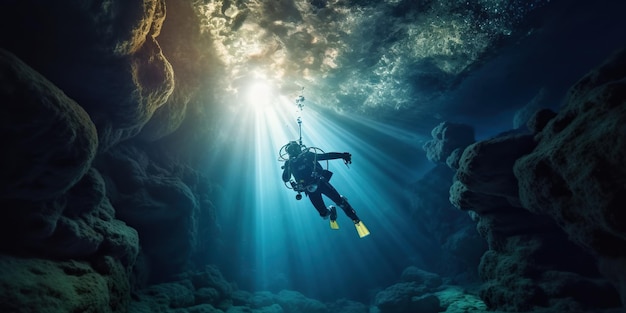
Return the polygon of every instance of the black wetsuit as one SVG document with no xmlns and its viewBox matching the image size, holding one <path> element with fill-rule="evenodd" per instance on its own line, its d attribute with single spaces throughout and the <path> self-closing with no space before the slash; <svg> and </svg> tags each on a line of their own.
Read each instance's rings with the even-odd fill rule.
<svg viewBox="0 0 626 313">
<path fill-rule="evenodd" d="M 295 179 L 297 184 L 305 188 L 304 192 L 309 198 L 312 204 L 322 217 L 328 216 L 329 212 L 322 198 L 322 193 L 342 208 L 345 214 L 356 223 L 359 219 L 352 207 L 337 191 L 329 182 L 333 172 L 324 169 L 319 162 L 319 161 L 343 158 L 344 153 L 332 153 L 316 154 L 309 151 L 305 151 L 298 156 L 286 161 L 282 177 L 285 182 L 289 181 L 292 174 Z"/>
</svg>

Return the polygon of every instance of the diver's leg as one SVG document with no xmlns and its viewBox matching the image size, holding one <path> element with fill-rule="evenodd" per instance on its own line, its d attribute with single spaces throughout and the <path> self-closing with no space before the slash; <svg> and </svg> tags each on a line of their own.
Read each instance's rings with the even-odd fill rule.
<svg viewBox="0 0 626 313">
<path fill-rule="evenodd" d="M 326 207 L 324 201 L 323 201 L 321 192 L 319 190 L 312 193 L 308 193 L 308 196 L 311 202 L 315 208 L 319 213 L 321 217 L 326 218 L 330 213 L 330 212 Z"/>
<path fill-rule="evenodd" d="M 345 197 L 341 196 L 338 192 L 330 183 L 326 181 L 321 181 L 317 190 L 324 194 L 328 197 L 334 202 L 341 207 L 344 212 L 353 222 L 358 223 L 360 220 L 356 214 L 355 210 L 350 205 Z"/>
</svg>

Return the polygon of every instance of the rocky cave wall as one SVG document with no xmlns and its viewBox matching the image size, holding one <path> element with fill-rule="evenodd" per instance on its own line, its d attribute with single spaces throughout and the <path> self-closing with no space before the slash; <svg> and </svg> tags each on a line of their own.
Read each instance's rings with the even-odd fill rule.
<svg viewBox="0 0 626 313">
<path fill-rule="evenodd" d="M 623 181 L 626 156 L 624 141 L 626 111 L 626 51 L 619 51 L 605 63 L 585 76 L 572 87 L 559 113 L 544 109 L 536 112 L 524 127 L 500 134 L 490 139 L 469 144 L 470 126 L 444 122 L 433 130 L 433 139 L 424 146 L 430 160 L 457 170 L 450 191 L 450 201 L 457 208 L 468 213 L 475 220 L 477 229 L 490 248 L 483 254 L 478 271 L 484 283 L 479 294 L 491 310 L 516 311 L 546 310 L 550 312 L 585 311 L 613 308 L 626 305 L 624 254 L 625 218 L 623 211 L 625 185 Z"/>
<path fill-rule="evenodd" d="M 219 231 L 210 199 L 211 187 L 208 179 L 190 167 L 173 143 L 181 145 L 177 131 L 186 131 L 181 125 L 198 90 L 197 81 L 205 63 L 200 57 L 195 64 L 183 65 L 197 50 L 177 46 L 184 42 L 196 43 L 202 40 L 179 40 L 183 37 L 200 36 L 190 2 L 173 2 L 168 8 L 170 24 L 165 23 L 166 8 L 164 0 L 139 1 L 71 1 L 62 3 L 39 1 L 10 1 L 1 3 L 0 15 L 0 133 L 4 142 L 0 198 L 2 208 L 0 250 L 0 312 L 39 312 L 43 307 L 48 312 L 125 312 L 131 300 L 131 292 L 146 284 L 168 279 L 174 275 L 207 263 L 211 243 Z M 166 56 L 158 39 L 164 38 L 170 53 Z M 174 36 L 182 28 L 185 33 Z"/>
<path fill-rule="evenodd" d="M 450 279 L 456 284 L 472 283 L 478 280 L 478 266 L 481 256 L 487 249 L 487 244 L 475 229 L 475 224 L 469 215 L 455 208 L 449 201 L 449 188 L 455 174 L 455 169 L 446 163 L 450 155 L 457 155 L 466 147 L 475 142 L 474 129 L 469 126 L 445 122 L 434 128 L 431 133 L 433 140 L 427 142 L 424 147 L 428 159 L 437 165 L 426 173 L 418 180 L 410 186 L 408 193 L 411 203 L 407 214 L 419 229 L 428 237 L 431 244 L 428 255 L 428 269 Z"/>
</svg>

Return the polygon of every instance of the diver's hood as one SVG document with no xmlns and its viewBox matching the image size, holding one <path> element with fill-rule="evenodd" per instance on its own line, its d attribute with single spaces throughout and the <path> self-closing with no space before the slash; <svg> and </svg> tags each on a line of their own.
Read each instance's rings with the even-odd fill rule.
<svg viewBox="0 0 626 313">
<path fill-rule="evenodd" d="M 296 156 L 302 152 L 301 147 L 298 143 L 294 142 L 290 142 L 287 146 L 286 149 L 287 153 L 291 156 Z"/>
</svg>

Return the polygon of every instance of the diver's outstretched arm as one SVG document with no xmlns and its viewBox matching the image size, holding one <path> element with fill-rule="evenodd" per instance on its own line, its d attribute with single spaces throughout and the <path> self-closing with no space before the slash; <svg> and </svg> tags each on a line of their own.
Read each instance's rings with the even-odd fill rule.
<svg viewBox="0 0 626 313">
<path fill-rule="evenodd" d="M 347 152 L 342 153 L 336 152 L 328 152 L 330 153 L 318 154 L 317 156 L 317 160 L 320 161 L 326 160 L 343 159 L 347 163 L 351 163 L 351 154 Z"/>
</svg>

